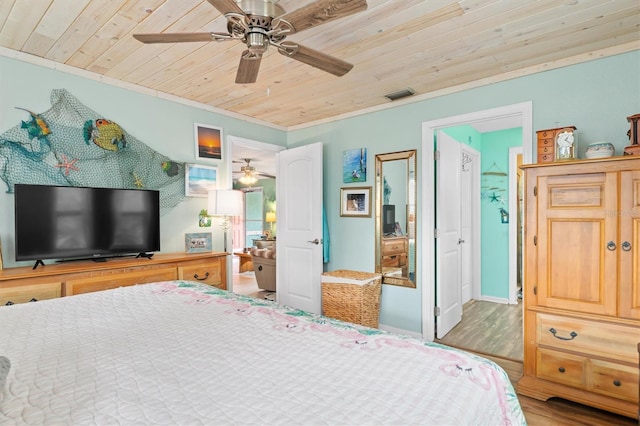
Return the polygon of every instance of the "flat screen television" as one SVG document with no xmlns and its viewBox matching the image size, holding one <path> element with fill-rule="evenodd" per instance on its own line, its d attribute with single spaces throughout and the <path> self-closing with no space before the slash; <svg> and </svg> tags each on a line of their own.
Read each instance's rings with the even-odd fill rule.
<svg viewBox="0 0 640 426">
<path fill-rule="evenodd" d="M 395 205 L 382 205 L 382 231 L 384 235 L 395 234 L 395 228 L 396 230 L 395 221 Z"/>
<path fill-rule="evenodd" d="M 34 269 L 44 259 L 68 260 L 82 258 L 101 260 L 111 257 L 134 254 L 150 257 L 154 251 L 160 251 L 160 212 L 159 191 L 153 190 L 119 189 L 19 184 L 15 184 L 15 252 L 17 261 L 37 260 Z"/>
</svg>

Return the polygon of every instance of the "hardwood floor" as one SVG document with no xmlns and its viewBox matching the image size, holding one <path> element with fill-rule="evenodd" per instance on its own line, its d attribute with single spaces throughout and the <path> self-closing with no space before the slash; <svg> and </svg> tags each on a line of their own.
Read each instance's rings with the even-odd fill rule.
<svg viewBox="0 0 640 426">
<path fill-rule="evenodd" d="M 255 274 L 253 271 L 239 273 L 239 260 L 234 257 L 233 268 L 233 290 L 235 293 L 257 298 L 271 298 L 274 294 L 274 293 L 259 289 L 256 281 Z"/>
<path fill-rule="evenodd" d="M 441 339 L 436 339 L 436 342 L 472 351 L 495 355 L 504 358 L 523 361 L 523 311 L 522 302 L 513 305 L 471 300 L 464 305 L 462 321 Z"/>
</svg>

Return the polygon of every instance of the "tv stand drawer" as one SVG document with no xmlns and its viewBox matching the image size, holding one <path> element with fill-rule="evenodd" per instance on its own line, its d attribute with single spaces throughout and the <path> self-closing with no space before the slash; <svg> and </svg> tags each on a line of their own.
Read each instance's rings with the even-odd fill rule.
<svg viewBox="0 0 640 426">
<path fill-rule="evenodd" d="M 175 267 L 167 267 L 159 269 L 141 270 L 130 272 L 116 273 L 106 276 L 100 276 L 88 278 L 83 277 L 81 278 L 68 280 L 64 283 L 65 295 L 68 296 L 111 289 L 121 287 L 154 282 L 174 280 L 177 279 L 177 271 Z"/>
<path fill-rule="evenodd" d="M 37 301 L 57 298 L 61 296 L 62 283 L 58 281 L 57 282 L 53 282 L 34 284 L 30 284 L 19 286 L 15 286 L 0 288 L 0 306 Z"/>
</svg>

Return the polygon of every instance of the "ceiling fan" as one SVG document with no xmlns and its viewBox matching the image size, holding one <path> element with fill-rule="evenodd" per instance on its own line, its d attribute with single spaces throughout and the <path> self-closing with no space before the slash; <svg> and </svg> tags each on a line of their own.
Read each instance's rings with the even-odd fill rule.
<svg viewBox="0 0 640 426">
<path fill-rule="evenodd" d="M 261 60 L 269 45 L 275 46 L 279 53 L 337 76 L 343 76 L 352 69 L 353 65 L 340 59 L 293 42 L 285 41 L 286 37 L 312 27 L 368 9 L 366 0 L 319 0 L 288 13 L 274 0 L 206 0 L 226 17 L 228 33 L 215 32 L 134 34 L 133 37 L 144 43 L 164 43 L 239 40 L 246 44 L 248 49 L 242 53 L 235 82 L 241 84 L 256 82 Z"/>
<path fill-rule="evenodd" d="M 233 160 L 233 163 L 244 163 L 244 164 L 239 171 L 233 171 L 234 174 L 240 174 L 241 176 L 238 180 L 242 183 L 247 185 L 251 185 L 257 182 L 258 177 L 275 178 L 275 176 L 273 175 L 257 171 L 251 164 L 252 159 L 246 158 L 242 160 Z"/>
</svg>

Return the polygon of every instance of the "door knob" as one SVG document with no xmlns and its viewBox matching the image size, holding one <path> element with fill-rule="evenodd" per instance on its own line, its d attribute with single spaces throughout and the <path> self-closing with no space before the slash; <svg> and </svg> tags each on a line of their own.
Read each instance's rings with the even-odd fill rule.
<svg viewBox="0 0 640 426">
<path fill-rule="evenodd" d="M 617 246 L 613 241 L 609 241 L 607 244 L 606 248 L 611 251 L 615 251 L 617 247 Z"/>
<path fill-rule="evenodd" d="M 458 243 L 459 245 L 465 243 L 465 240 L 461 238 L 459 238 Z"/>
<path fill-rule="evenodd" d="M 316 238 L 316 239 L 308 241 L 308 243 L 314 244 L 316 245 L 320 244 L 320 240 Z"/>
<path fill-rule="evenodd" d="M 625 251 L 630 251 L 631 249 L 631 243 L 627 241 L 624 241 L 621 247 Z"/>
</svg>

